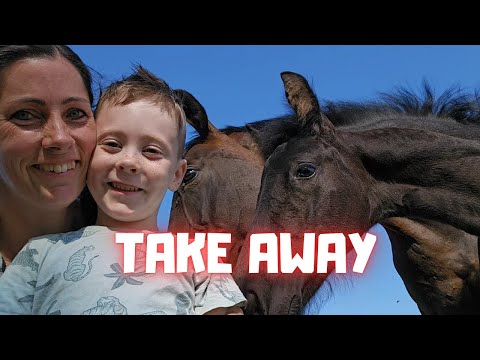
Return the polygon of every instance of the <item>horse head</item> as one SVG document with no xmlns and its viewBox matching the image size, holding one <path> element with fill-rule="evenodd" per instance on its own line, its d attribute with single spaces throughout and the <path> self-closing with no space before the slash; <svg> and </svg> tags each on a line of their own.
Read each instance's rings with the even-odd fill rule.
<svg viewBox="0 0 480 360">
<path fill-rule="evenodd" d="M 299 134 L 276 148 L 266 161 L 253 225 L 250 233 L 290 233 L 292 237 L 292 253 L 303 253 L 303 233 L 356 233 L 363 234 L 373 225 L 394 217 L 400 217 L 440 222 L 472 234 L 480 234 L 480 192 L 479 173 L 476 169 L 480 168 L 479 142 L 447 135 L 448 130 L 438 132 L 428 128 L 430 117 L 418 126 L 410 128 L 390 121 L 385 126 L 380 122 L 365 122 L 368 126 L 347 129 L 336 128 L 321 110 L 317 98 L 302 75 L 286 72 L 282 76 L 287 99 L 300 123 Z M 247 312 L 260 314 L 281 313 L 294 313 L 305 305 L 315 290 L 319 288 L 333 268 L 329 267 L 326 273 L 272 274 L 261 268 L 259 274 L 249 274 L 248 267 L 251 245 L 246 241 L 239 255 L 235 277 L 248 299 Z M 346 251 L 352 250 L 352 244 L 347 240 Z"/>
<path fill-rule="evenodd" d="M 263 158 L 241 143 L 248 144 L 252 142 L 248 134 L 233 134 L 229 136 L 220 131 L 209 121 L 206 111 L 197 99 L 185 90 L 175 90 L 182 102 L 188 123 L 198 132 L 199 136 L 188 144 L 184 157 L 187 161 L 188 167 L 180 188 L 174 193 L 169 224 L 169 231 L 175 232 L 219 232 L 232 234 L 232 241 L 227 250 L 226 261 L 234 265 L 238 251 L 248 231 L 255 210 L 256 198 L 259 190 L 261 173 L 263 169 Z"/>
<path fill-rule="evenodd" d="M 366 230 L 372 225 L 369 189 L 375 184 L 357 156 L 352 153 L 342 136 L 338 134 L 331 121 L 322 113 L 317 98 L 305 79 L 300 75 L 284 71 L 281 76 L 284 83 L 286 97 L 300 124 L 299 134 L 277 148 L 269 157 L 265 164 L 257 206 L 251 233 L 290 233 L 292 237 L 292 252 L 302 253 L 304 233 L 333 233 Z M 313 294 L 325 280 L 328 274 L 269 274 L 265 272 L 258 274 L 248 274 L 249 245 L 247 240 L 242 249 L 237 265 L 236 278 L 249 300 L 248 312 L 264 314 L 275 313 L 295 313 L 305 305 Z"/>
</svg>

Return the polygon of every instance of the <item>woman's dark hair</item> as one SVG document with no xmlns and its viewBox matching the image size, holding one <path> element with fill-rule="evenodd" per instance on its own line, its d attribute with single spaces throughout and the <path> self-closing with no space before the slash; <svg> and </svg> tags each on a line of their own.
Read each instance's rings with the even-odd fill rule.
<svg viewBox="0 0 480 360">
<path fill-rule="evenodd" d="M 98 211 L 97 205 L 90 192 L 87 186 L 85 186 L 82 192 L 79 197 L 81 209 L 84 221 L 84 226 L 93 225 L 95 224 L 97 219 Z"/>
<path fill-rule="evenodd" d="M 81 76 L 88 92 L 90 103 L 93 107 L 94 98 L 92 86 L 92 77 L 89 69 L 75 52 L 66 45 L 0 45 L 0 73 L 11 65 L 18 61 L 28 59 L 51 57 L 61 56 L 70 62 L 77 70 Z"/>
</svg>

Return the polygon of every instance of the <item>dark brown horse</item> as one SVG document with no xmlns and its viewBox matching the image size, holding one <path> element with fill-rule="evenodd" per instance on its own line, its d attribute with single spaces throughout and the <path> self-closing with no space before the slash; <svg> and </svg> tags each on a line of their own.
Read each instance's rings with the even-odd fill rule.
<svg viewBox="0 0 480 360">
<path fill-rule="evenodd" d="M 266 161 L 251 233 L 272 232 L 278 233 L 285 232 L 292 233 L 293 252 L 303 253 L 303 233 L 364 233 L 375 223 L 383 224 L 390 232 L 395 265 L 413 298 L 423 313 L 480 313 L 480 294 L 478 264 L 478 237 L 480 232 L 480 145 L 477 126 L 460 126 L 454 129 L 450 120 L 444 119 L 444 125 L 427 115 L 423 119 L 391 116 L 383 123 L 381 117 L 362 126 L 344 128 L 335 126 L 321 110 L 317 99 L 305 79 L 301 75 L 285 72 L 282 76 L 288 101 L 296 114 L 300 127 L 297 135 L 277 147 Z M 247 240 L 240 253 L 234 275 L 249 301 L 247 313 L 263 314 L 295 312 L 305 304 L 324 281 L 328 274 L 270 274 L 265 271 L 258 274 L 248 274 L 249 244 Z M 410 119 L 418 122 L 413 126 L 406 125 Z"/>
<path fill-rule="evenodd" d="M 186 156 L 189 166 L 181 188 L 174 194 L 169 227 L 172 231 L 198 231 L 205 232 L 224 231 L 231 232 L 233 236 L 232 244 L 237 250 L 229 251 L 228 261 L 235 264 L 237 251 L 242 245 L 252 223 L 264 162 L 277 146 L 298 133 L 298 122 L 295 115 L 250 123 L 243 127 L 231 127 L 219 131 L 210 123 L 203 107 L 187 92 L 179 92 L 183 97 L 189 121 L 199 133 L 198 137 L 187 146 Z M 472 114 L 471 107 L 464 99 L 447 97 L 441 102 L 442 106 L 436 106 L 427 90 L 426 101 L 407 101 L 415 98 L 409 95 L 396 97 L 378 104 L 327 103 L 327 113 L 338 127 L 348 128 L 359 127 L 391 126 L 400 122 L 405 126 L 445 128 L 450 132 L 459 133 L 464 126 L 458 125 L 458 120 L 469 119 Z M 421 311 L 435 308 L 430 302 L 425 305 L 424 299 L 439 297 L 435 292 L 448 293 L 445 286 L 436 286 L 439 282 L 450 283 L 452 270 L 430 250 L 438 239 L 437 233 L 432 239 L 422 236 L 426 227 L 419 223 L 403 218 L 391 223 L 395 230 L 405 228 L 409 231 L 396 233 L 389 231 L 390 238 L 394 252 L 395 265 L 413 299 L 417 302 Z M 420 261 L 411 262 L 410 257 L 421 259 L 433 275 L 423 280 L 415 267 Z M 438 114 L 427 122 L 418 121 L 419 116 L 425 114 Z M 439 120 L 442 114 L 455 114 L 456 121 Z M 432 277 L 436 279 L 438 274 L 438 281 L 433 282 Z M 442 244 L 446 242 L 438 240 Z"/>
</svg>

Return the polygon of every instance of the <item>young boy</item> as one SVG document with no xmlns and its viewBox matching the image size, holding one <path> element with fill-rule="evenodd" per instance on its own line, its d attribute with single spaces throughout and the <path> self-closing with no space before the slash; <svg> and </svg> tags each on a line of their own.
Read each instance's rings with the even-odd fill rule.
<svg viewBox="0 0 480 360">
<path fill-rule="evenodd" d="M 115 243 L 114 232 L 157 232 L 157 214 L 167 188 L 174 192 L 181 183 L 186 170 L 186 160 L 182 158 L 185 139 L 185 115 L 174 94 L 167 84 L 140 66 L 136 66 L 136 72 L 127 78 L 110 85 L 102 95 L 96 110 L 97 132 L 97 146 L 92 157 L 86 183 L 97 204 L 98 213 L 96 225 L 86 227 L 74 232 L 48 235 L 31 239 L 14 260 L 0 279 L 0 313 L 5 314 L 242 314 L 246 300 L 230 274 L 212 274 L 190 271 L 186 273 L 168 274 L 161 272 L 145 273 L 145 253 L 138 249 L 135 272 L 123 273 L 123 245 Z"/>
</svg>

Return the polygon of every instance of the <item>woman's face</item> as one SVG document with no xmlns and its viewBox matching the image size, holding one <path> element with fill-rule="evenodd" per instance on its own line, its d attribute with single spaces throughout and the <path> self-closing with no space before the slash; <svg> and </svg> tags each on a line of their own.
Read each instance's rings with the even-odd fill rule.
<svg viewBox="0 0 480 360">
<path fill-rule="evenodd" d="M 18 61 L 0 73 L 0 197 L 35 207 L 59 208 L 68 206 L 78 197 L 85 184 L 87 170 L 90 158 L 96 144 L 96 128 L 87 90 L 79 73 L 73 65 L 61 57 L 51 58 L 33 59 Z"/>
</svg>

